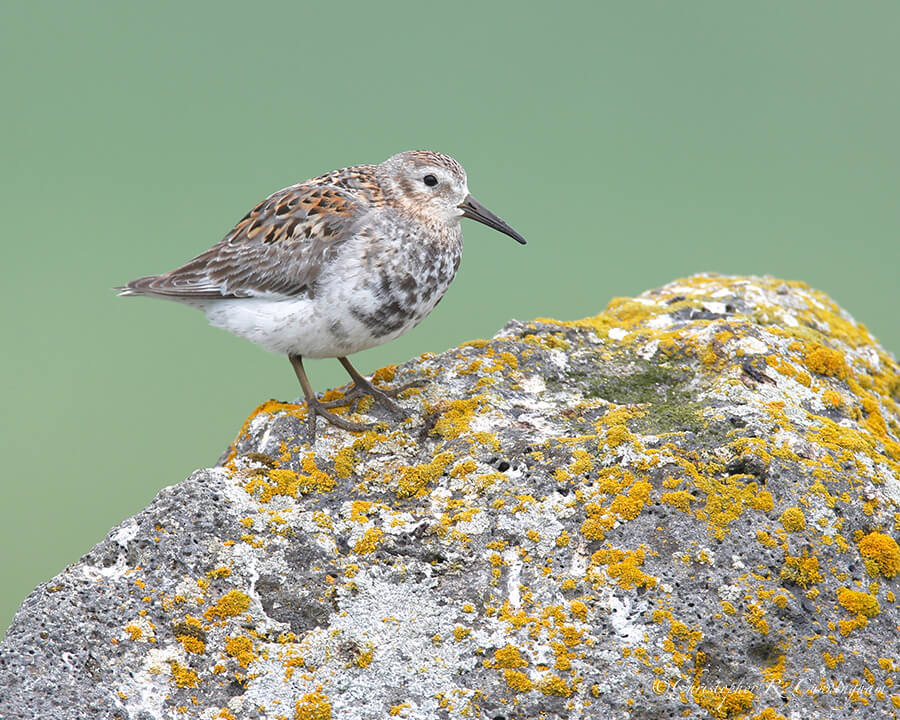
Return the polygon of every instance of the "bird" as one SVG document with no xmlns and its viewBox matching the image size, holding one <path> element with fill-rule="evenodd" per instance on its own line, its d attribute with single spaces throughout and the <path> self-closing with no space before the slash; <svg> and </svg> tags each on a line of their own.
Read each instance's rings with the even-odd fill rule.
<svg viewBox="0 0 900 720">
<path fill-rule="evenodd" d="M 525 244 L 525 238 L 471 195 L 464 167 L 448 155 L 429 150 L 399 152 L 380 163 L 357 165 L 335 170 L 274 192 L 255 206 L 213 247 L 170 272 L 142 277 L 117 288 L 120 296 L 143 296 L 174 301 L 204 311 L 209 323 L 288 357 L 302 389 L 306 405 L 309 442 L 315 443 L 317 418 L 352 432 L 371 428 L 331 412 L 367 394 L 394 414 L 404 413 L 392 399 L 415 382 L 394 388 L 376 387 L 358 372 L 347 356 L 391 341 L 419 324 L 437 306 L 457 272 L 464 247 L 460 219 L 470 218 Z M 337 358 L 354 383 L 342 399 L 326 402 L 317 398 L 303 364 L 303 358 Z"/>
</svg>

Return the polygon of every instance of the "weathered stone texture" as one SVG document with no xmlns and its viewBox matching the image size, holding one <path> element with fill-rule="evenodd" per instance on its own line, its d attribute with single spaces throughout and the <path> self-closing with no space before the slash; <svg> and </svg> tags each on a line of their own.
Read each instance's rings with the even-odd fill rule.
<svg viewBox="0 0 900 720">
<path fill-rule="evenodd" d="M 512 322 L 490 341 L 479 341 L 377 373 L 380 382 L 428 379 L 400 402 L 412 413 L 409 421 L 358 435 L 328 427 L 311 449 L 304 441 L 304 407 L 269 401 L 250 417 L 221 464 L 162 491 L 147 509 L 118 526 L 85 557 L 27 597 L 0 648 L 0 717 L 7 718 L 580 718 L 890 718 L 900 716 L 900 553 L 895 540 L 900 530 L 900 378 L 896 361 L 826 296 L 803 285 L 762 278 L 695 276 L 630 299 L 616 299 L 603 314 L 578 322 Z"/>
</svg>

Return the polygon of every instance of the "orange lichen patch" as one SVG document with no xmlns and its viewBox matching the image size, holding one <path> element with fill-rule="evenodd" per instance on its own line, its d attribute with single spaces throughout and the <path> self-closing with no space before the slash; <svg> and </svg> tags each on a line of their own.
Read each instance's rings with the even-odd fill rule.
<svg viewBox="0 0 900 720">
<path fill-rule="evenodd" d="M 374 647 L 370 642 L 366 647 L 366 648 L 358 652 L 354 658 L 353 663 L 356 667 L 363 668 L 368 668 L 371 664 L 374 658 Z"/>
<path fill-rule="evenodd" d="M 587 518 L 582 524 L 580 530 L 585 537 L 590 540 L 603 540 L 606 532 L 612 528 L 615 524 L 615 519 L 606 515 L 602 506 L 592 503 L 588 503 L 585 507 Z"/>
<path fill-rule="evenodd" d="M 657 578 L 643 572 L 640 568 L 643 564 L 646 554 L 646 549 L 642 547 L 632 551 L 625 551 L 614 548 L 606 548 L 596 551 L 592 556 L 588 570 L 595 566 L 606 565 L 606 575 L 617 581 L 618 585 L 624 589 L 631 589 L 637 587 L 651 588 L 656 586 L 658 582 Z"/>
<path fill-rule="evenodd" d="M 793 583 L 805 588 L 812 584 L 822 582 L 823 578 L 819 569 L 819 562 L 817 557 L 811 557 L 805 556 L 785 556 L 785 564 L 781 571 L 780 576 L 781 580 Z"/>
<path fill-rule="evenodd" d="M 570 611 L 573 617 L 585 623 L 587 619 L 588 607 L 584 602 L 577 600 L 573 600 L 570 604 Z"/>
<path fill-rule="evenodd" d="M 467 399 L 454 400 L 447 405 L 440 414 L 440 417 L 435 424 L 432 432 L 448 439 L 454 439 L 468 430 L 473 417 L 486 400 L 485 395 L 478 395 Z"/>
<path fill-rule="evenodd" d="M 837 623 L 841 634 L 845 636 L 850 634 L 854 630 L 864 628 L 867 626 L 868 622 L 866 615 L 860 613 L 852 620 L 842 620 Z"/>
<path fill-rule="evenodd" d="M 690 512 L 690 503 L 696 500 L 696 496 L 687 491 L 675 491 L 664 493 L 659 497 L 661 501 L 674 507 L 682 512 Z"/>
<path fill-rule="evenodd" d="M 762 634 L 765 635 L 769 633 L 769 626 L 765 618 L 765 613 L 761 607 L 755 603 L 750 603 L 744 615 L 744 617 L 748 624 Z"/>
<path fill-rule="evenodd" d="M 828 389 L 823 392 L 822 399 L 824 405 L 834 408 L 839 408 L 844 403 L 841 396 L 838 392 Z"/>
<path fill-rule="evenodd" d="M 199 686 L 199 678 L 196 672 L 189 667 L 183 665 L 175 660 L 169 662 L 172 678 L 176 686 L 180 688 L 194 688 Z"/>
<path fill-rule="evenodd" d="M 895 540 L 889 535 L 878 532 L 872 532 L 860 539 L 858 543 L 859 551 L 864 560 L 868 573 L 873 576 L 880 574 L 888 578 L 896 576 L 900 570 L 900 548 Z"/>
<path fill-rule="evenodd" d="M 752 720 L 787 720 L 786 717 L 778 713 L 772 708 L 766 708 L 759 713 L 758 713 L 753 716 Z"/>
<path fill-rule="evenodd" d="M 810 439 L 819 442 L 828 449 L 837 451 L 848 450 L 855 452 L 871 453 L 874 448 L 873 440 L 870 434 L 857 431 L 851 428 L 845 427 L 827 418 L 818 417 L 817 419 L 820 423 L 820 427 L 809 433 Z"/>
<path fill-rule="evenodd" d="M 322 693 L 320 689 L 314 692 L 305 694 L 301 699 L 296 702 L 294 716 L 294 720 L 331 720 L 332 714 L 332 709 L 328 696 Z"/>
<path fill-rule="evenodd" d="M 528 665 L 528 661 L 522 656 L 519 649 L 512 645 L 508 644 L 494 651 L 494 658 L 493 667 L 498 668 L 513 668 L 524 667 Z"/>
<path fill-rule="evenodd" d="M 474 471 L 477 467 L 477 463 L 470 458 L 455 465 L 450 471 L 450 476 L 456 478 L 465 477 Z"/>
<path fill-rule="evenodd" d="M 384 532 L 379 528 L 368 528 L 361 538 L 356 542 L 353 548 L 353 552 L 357 554 L 368 554 L 374 551 L 383 542 Z"/>
<path fill-rule="evenodd" d="M 733 689 L 725 686 L 707 687 L 695 684 L 692 688 L 692 695 L 695 702 L 712 716 L 716 718 L 730 718 L 745 713 L 752 707 L 755 697 L 752 691 L 744 689 Z"/>
<path fill-rule="evenodd" d="M 783 677 L 785 670 L 786 655 L 782 654 L 778 658 L 776 663 L 763 669 L 762 674 L 764 679 L 770 682 L 776 682 L 780 684 L 783 682 Z"/>
<path fill-rule="evenodd" d="M 351 477 L 358 462 L 357 454 L 352 446 L 348 446 L 343 448 L 335 454 L 334 461 L 335 474 L 340 478 L 347 478 Z"/>
<path fill-rule="evenodd" d="M 374 503 L 370 501 L 360 500 L 355 500 L 351 502 L 351 509 L 348 521 L 363 524 L 368 522 L 368 514 L 373 507 Z"/>
<path fill-rule="evenodd" d="M 881 612 L 881 608 L 877 598 L 867 593 L 856 591 L 846 588 L 840 588 L 837 593 L 837 599 L 839 604 L 846 610 L 854 614 L 862 614 L 870 618 L 876 616 Z"/>
<path fill-rule="evenodd" d="M 253 645 L 251 638 L 247 636 L 226 637 L 225 652 L 236 659 L 242 667 L 248 667 L 254 658 Z"/>
<path fill-rule="evenodd" d="M 129 634 L 130 640 L 135 641 L 139 640 L 143 634 L 143 630 L 138 626 L 133 624 L 129 624 L 123 629 Z"/>
<path fill-rule="evenodd" d="M 848 374 L 848 369 L 842 354 L 836 351 L 821 345 L 811 344 L 805 346 L 804 363 L 808 369 L 817 374 L 836 377 L 840 379 L 846 378 Z"/>
<path fill-rule="evenodd" d="M 247 611 L 250 605 L 250 598 L 243 592 L 236 590 L 232 590 L 218 600 L 215 605 L 207 609 L 204 615 L 208 620 L 223 619 L 241 614 Z"/>
<path fill-rule="evenodd" d="M 257 474 L 250 478 L 244 487 L 248 493 L 253 494 L 258 490 L 260 491 L 258 499 L 262 503 L 268 503 L 276 495 L 296 498 L 301 494 L 306 494 L 314 492 L 323 493 L 329 492 L 334 489 L 336 482 L 331 476 L 321 470 L 316 466 L 313 453 L 308 453 L 302 461 L 301 466 L 303 470 L 302 474 L 286 468 L 264 470 L 263 474 Z"/>
<path fill-rule="evenodd" d="M 396 493 L 398 498 L 423 497 L 429 484 L 437 480 L 447 466 L 454 458 L 453 453 L 448 451 L 438 454 L 430 463 L 414 466 L 400 467 L 400 476 Z"/>
<path fill-rule="evenodd" d="M 516 692 L 528 692 L 533 688 L 533 684 L 528 675 L 519 671 L 508 669 L 504 671 L 504 680 L 509 687 Z"/>
<path fill-rule="evenodd" d="M 585 450 L 575 448 L 572 453 L 573 461 L 568 468 L 568 472 L 573 476 L 577 476 L 585 474 L 589 472 L 593 469 L 593 462 L 589 453 Z"/>
<path fill-rule="evenodd" d="M 781 514 L 780 521 L 785 530 L 792 532 L 800 532 L 806 528 L 806 520 L 803 511 L 797 507 L 789 507 Z"/>
<path fill-rule="evenodd" d="M 221 579 L 229 577 L 231 574 L 231 568 L 225 566 L 221 566 L 211 570 L 206 573 L 206 576 L 211 579 Z"/>
<path fill-rule="evenodd" d="M 701 474 L 694 468 L 694 483 L 698 489 L 706 492 L 706 503 L 700 516 L 708 521 L 710 531 L 718 540 L 724 537 L 730 524 L 742 515 L 747 507 L 767 512 L 771 509 L 773 501 L 771 494 L 767 491 L 759 489 L 756 482 L 745 482 L 751 476 L 741 475 L 732 475 L 722 479 L 709 475 Z"/>
<path fill-rule="evenodd" d="M 625 520 L 630 520 L 636 518 L 640 513 L 644 506 L 649 500 L 652 487 L 651 483 L 640 481 L 642 482 L 635 482 L 629 489 L 627 495 L 619 495 L 614 499 L 610 505 L 609 510 L 618 515 Z"/>
<path fill-rule="evenodd" d="M 227 456 L 224 464 L 229 467 L 236 456 L 237 448 L 241 440 L 247 436 L 251 423 L 260 415 L 275 415 L 281 413 L 288 414 L 304 420 L 306 414 L 305 407 L 273 400 L 269 400 L 259 405 L 245 420 Z"/>
<path fill-rule="evenodd" d="M 570 697 L 574 692 L 574 688 L 569 685 L 564 679 L 554 675 L 552 675 L 541 680 L 539 684 L 538 689 L 544 694 L 549 696 Z"/>
<path fill-rule="evenodd" d="M 623 423 L 609 426 L 606 432 L 606 440 L 611 449 L 623 444 L 633 439 L 634 437 Z"/>
<path fill-rule="evenodd" d="M 396 365 L 391 364 L 376 370 L 372 377 L 373 382 L 378 383 L 388 383 L 394 381 L 396 374 Z"/>
<path fill-rule="evenodd" d="M 201 654 L 205 652 L 206 648 L 206 644 L 201 639 L 191 635 L 182 634 L 176 636 L 176 640 L 181 643 L 186 652 Z"/>
</svg>

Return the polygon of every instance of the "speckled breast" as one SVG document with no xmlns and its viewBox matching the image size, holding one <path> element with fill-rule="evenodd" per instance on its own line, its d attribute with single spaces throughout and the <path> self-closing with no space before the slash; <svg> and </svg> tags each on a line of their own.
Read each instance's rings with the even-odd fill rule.
<svg viewBox="0 0 900 720">
<path fill-rule="evenodd" d="M 409 230 L 400 242 L 381 248 L 379 255 L 369 266 L 366 291 L 360 294 L 360 302 L 351 304 L 349 309 L 352 316 L 366 327 L 373 337 L 385 341 L 401 335 L 416 325 L 433 310 L 446 291 L 458 269 L 462 252 L 462 232 L 431 236 Z"/>
</svg>

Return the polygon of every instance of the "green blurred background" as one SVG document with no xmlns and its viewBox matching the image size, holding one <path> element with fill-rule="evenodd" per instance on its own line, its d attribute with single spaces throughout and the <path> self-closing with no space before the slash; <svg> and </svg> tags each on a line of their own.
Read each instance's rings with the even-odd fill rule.
<svg viewBox="0 0 900 720">
<path fill-rule="evenodd" d="M 159 489 L 216 460 L 255 405 L 269 398 L 291 399 L 300 392 L 288 361 L 208 326 L 200 313 L 171 303 L 117 299 L 110 288 L 144 274 L 166 271 L 212 245 L 256 202 L 278 188 L 343 165 L 379 161 L 400 150 L 431 147 L 453 154 L 466 166 L 473 193 L 530 239 L 527 247 L 466 220 L 467 256 L 447 298 L 422 326 L 397 341 L 354 358 L 363 372 L 493 333 L 509 319 L 548 316 L 570 319 L 597 313 L 615 295 L 630 295 L 698 271 L 768 274 L 805 281 L 831 294 L 894 351 L 898 350 L 900 191 L 900 3 L 710 2 L 551 3 L 539 10 L 521 3 L 73 3 L 7 2 L 0 4 L 0 85 L 3 281 L 1 367 L 4 406 L 0 511 L 0 631 L 31 588 L 79 558 L 113 526 L 145 506 Z M 346 380 L 337 362 L 319 361 L 308 366 L 315 387 L 323 389 Z"/>
</svg>

